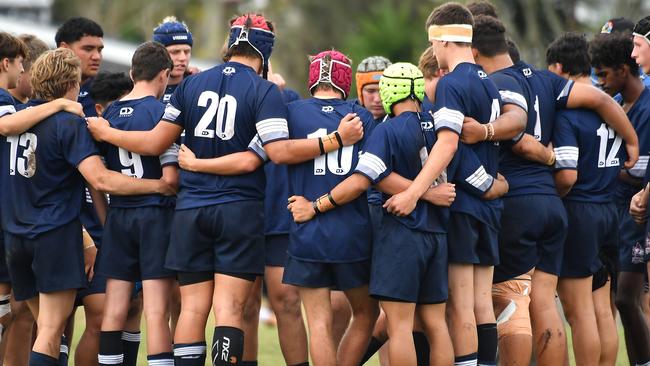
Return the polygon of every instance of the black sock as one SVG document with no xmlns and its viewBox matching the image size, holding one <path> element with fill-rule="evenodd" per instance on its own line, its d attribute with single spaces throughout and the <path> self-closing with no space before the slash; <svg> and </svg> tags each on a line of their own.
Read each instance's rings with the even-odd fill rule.
<svg viewBox="0 0 650 366">
<path fill-rule="evenodd" d="M 423 332 L 413 332 L 413 337 L 414 343 L 417 359 L 417 366 L 428 366 L 430 359 L 430 349 L 427 337 Z"/>
<path fill-rule="evenodd" d="M 67 339 L 65 335 L 62 335 L 59 349 L 60 349 L 58 364 L 60 366 L 67 366 L 68 364 L 69 352 L 69 347 Z"/>
<path fill-rule="evenodd" d="M 256 366 L 258 365 L 258 361 L 241 361 L 239 365 L 242 366 Z"/>
<path fill-rule="evenodd" d="M 163 353 L 152 355 L 148 355 L 147 357 L 147 361 L 149 366 L 174 366 L 174 356 L 172 352 L 165 352 L 167 353 Z"/>
<path fill-rule="evenodd" d="M 385 342 L 380 340 L 372 335 L 368 347 L 359 365 L 363 365 L 382 347 Z"/>
<path fill-rule="evenodd" d="M 490 323 L 488 324 L 483 324 L 477 325 L 478 343 L 478 365 L 492 366 L 496 366 L 496 359 L 498 340 L 497 328 L 495 323 Z"/>
<path fill-rule="evenodd" d="M 304 362 L 299 364 L 293 365 L 288 365 L 291 366 L 309 366 L 309 362 Z"/>
<path fill-rule="evenodd" d="M 122 343 L 124 355 L 123 366 L 137 366 L 137 359 L 141 337 L 141 332 L 132 332 L 122 331 Z"/>
<path fill-rule="evenodd" d="M 472 366 L 477 364 L 477 353 L 473 353 L 467 355 L 455 357 L 454 364 L 454 365 L 461 366 Z"/>
<path fill-rule="evenodd" d="M 29 366 L 57 366 L 59 361 L 55 358 L 48 355 L 36 352 L 32 350 L 29 357 Z"/>
<path fill-rule="evenodd" d="M 176 344 L 173 346 L 174 352 L 174 360 L 176 366 L 204 366 L 206 358 L 206 342 L 195 342 L 197 343 L 181 344 Z"/>
<path fill-rule="evenodd" d="M 223 326 L 219 326 L 214 328 L 214 333 L 212 347 L 212 354 L 213 366 L 220 366 L 239 365 L 243 355 L 244 337 L 244 332 L 240 329 L 233 327 Z"/>
<path fill-rule="evenodd" d="M 99 342 L 100 344 L 98 357 L 99 365 L 123 365 L 124 355 L 122 345 L 122 331 L 101 331 Z"/>
</svg>

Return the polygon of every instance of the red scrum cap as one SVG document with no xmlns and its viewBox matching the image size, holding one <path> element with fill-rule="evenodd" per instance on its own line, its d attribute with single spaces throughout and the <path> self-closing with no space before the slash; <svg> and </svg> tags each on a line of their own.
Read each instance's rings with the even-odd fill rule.
<svg viewBox="0 0 650 366">
<path fill-rule="evenodd" d="M 332 50 L 330 51 L 324 51 L 312 57 L 309 69 L 309 88 L 312 93 L 314 88 L 320 83 L 329 83 L 335 88 L 343 93 L 344 100 L 349 95 L 352 79 L 352 73 L 351 60 L 339 51 Z"/>
</svg>

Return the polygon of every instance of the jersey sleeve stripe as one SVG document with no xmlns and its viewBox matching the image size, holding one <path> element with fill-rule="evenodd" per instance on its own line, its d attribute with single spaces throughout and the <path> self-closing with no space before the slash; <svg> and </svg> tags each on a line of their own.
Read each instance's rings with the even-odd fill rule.
<svg viewBox="0 0 650 366">
<path fill-rule="evenodd" d="M 256 126 L 259 137 L 263 143 L 273 140 L 288 138 L 289 136 L 288 127 L 286 119 L 280 118 L 270 118 L 257 122 Z"/>
<path fill-rule="evenodd" d="M 464 118 L 464 114 L 458 111 L 446 108 L 442 108 L 433 114 L 434 120 L 434 125 L 436 130 L 445 127 L 449 128 L 459 133 L 462 131 L 462 127 Z"/>
<path fill-rule="evenodd" d="M 509 104 L 514 104 L 522 108 L 527 111 L 528 111 L 527 103 L 525 97 L 518 93 L 507 90 L 500 90 L 499 92 L 503 102 Z"/>
<path fill-rule="evenodd" d="M 487 191 L 492 184 L 493 177 L 489 176 L 482 165 L 471 175 L 464 180 L 468 183 L 477 189 L 483 192 Z"/>
<path fill-rule="evenodd" d="M 251 141 L 248 146 L 249 151 L 250 150 L 257 155 L 261 160 L 265 162 L 269 160 L 269 159 L 262 145 L 259 135 L 256 135 Z"/>
<path fill-rule="evenodd" d="M 373 154 L 366 152 L 360 156 L 359 161 L 355 170 L 356 170 L 371 178 L 374 181 L 387 169 L 385 163 L 377 156 Z"/>
<path fill-rule="evenodd" d="M 6 115 L 16 113 L 16 110 L 14 106 L 12 105 L 3 105 L 5 106 L 0 106 L 0 117 L 2 117 Z"/>
<path fill-rule="evenodd" d="M 573 80 L 568 80 L 564 87 L 559 95 L 558 94 L 557 100 L 559 100 L 568 96 L 569 94 L 569 92 L 573 83 Z"/>
<path fill-rule="evenodd" d="M 632 168 L 627 171 L 632 175 L 632 176 L 640 178 L 644 177 L 650 157 L 648 156 L 640 156 L 639 159 Z"/>
<path fill-rule="evenodd" d="M 175 143 L 173 143 L 163 154 L 159 156 L 159 158 L 161 166 L 173 164 L 178 164 L 179 145 Z"/>
<path fill-rule="evenodd" d="M 564 146 L 554 148 L 556 158 L 555 169 L 568 168 L 577 168 L 579 155 L 579 147 Z"/>
<path fill-rule="evenodd" d="M 168 104 L 165 109 L 162 119 L 168 121 L 175 122 L 177 118 L 178 118 L 181 112 L 181 111 L 176 108 L 170 104 Z"/>
</svg>

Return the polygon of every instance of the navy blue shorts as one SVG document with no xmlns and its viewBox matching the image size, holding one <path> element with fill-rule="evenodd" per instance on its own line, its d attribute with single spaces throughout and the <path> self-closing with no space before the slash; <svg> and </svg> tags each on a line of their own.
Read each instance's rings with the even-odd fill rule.
<svg viewBox="0 0 650 366">
<path fill-rule="evenodd" d="M 244 274 L 263 275 L 265 264 L 265 253 L 263 203 L 256 201 L 240 201 L 184 210 L 177 210 L 174 215 L 171 233 L 171 239 L 166 261 L 166 267 L 180 272 L 210 272 L 232 274 Z"/>
<path fill-rule="evenodd" d="M 499 237 L 499 251 L 501 263 L 495 267 L 494 283 L 510 280 L 535 268 L 550 274 L 559 275 L 561 270 L 563 247 L 567 233 L 568 221 L 565 208 L 559 196 L 547 195 L 523 195 L 503 198 L 504 206 L 501 221 L 501 229 Z"/>
<path fill-rule="evenodd" d="M 637 225 L 629 214 L 629 201 L 617 202 L 617 206 L 619 218 L 619 270 L 622 272 L 646 273 L 645 254 L 645 244 L 646 240 L 645 229 L 644 225 Z"/>
<path fill-rule="evenodd" d="M 278 234 L 274 235 L 265 235 L 265 265 L 272 267 L 285 267 L 287 260 L 288 256 L 287 252 L 289 243 L 289 234 Z"/>
<path fill-rule="evenodd" d="M 448 227 L 447 244 L 448 242 L 448 263 L 458 263 L 477 264 L 491 266 L 499 264 L 498 239 L 498 231 L 470 215 L 463 213 L 455 212 L 451 212 Z"/>
<path fill-rule="evenodd" d="M 10 283 L 10 279 L 9 272 L 5 256 L 4 233 L 0 228 L 0 283 Z"/>
<path fill-rule="evenodd" d="M 559 277 L 568 278 L 581 278 L 591 276 L 603 267 L 599 255 L 603 247 L 615 246 L 618 239 L 618 216 L 616 206 L 612 203 L 593 203 L 565 200 L 564 203 L 567 214 L 569 229 L 564 246 L 561 272 Z"/>
<path fill-rule="evenodd" d="M 113 207 L 109 210 L 105 224 L 102 248 L 99 252 L 99 264 L 97 273 L 106 277 L 120 280 L 134 282 L 144 280 L 172 277 L 176 274 L 165 267 L 165 261 L 170 235 L 170 229 L 174 211 L 171 207 L 148 206 L 136 208 L 117 208 Z"/>
<path fill-rule="evenodd" d="M 86 287 L 88 282 L 84 271 L 84 261 L 82 243 L 82 228 L 79 220 L 75 220 L 62 226 L 42 234 L 33 239 L 24 238 L 5 232 L 5 251 L 15 299 L 19 301 L 30 299 L 41 293 L 49 293 Z"/>
<path fill-rule="evenodd" d="M 370 219 L 372 227 L 373 232 L 373 236 L 378 236 L 384 214 L 384 210 L 382 205 L 378 204 L 368 204 L 369 209 Z"/>
<path fill-rule="evenodd" d="M 387 215 L 382 222 L 381 228 L 373 245 L 372 265 L 369 290 L 371 295 L 380 299 L 392 299 L 405 302 L 423 304 L 430 304 L 446 302 L 448 295 L 447 241 L 446 234 L 429 233 L 411 230 L 391 217 Z"/>
<path fill-rule="evenodd" d="M 366 260 L 358 262 L 344 263 L 328 263 L 305 261 L 289 256 L 283 275 L 283 283 L 308 288 L 328 288 L 343 291 L 363 286 L 369 284 L 370 270 L 370 260 Z"/>
</svg>

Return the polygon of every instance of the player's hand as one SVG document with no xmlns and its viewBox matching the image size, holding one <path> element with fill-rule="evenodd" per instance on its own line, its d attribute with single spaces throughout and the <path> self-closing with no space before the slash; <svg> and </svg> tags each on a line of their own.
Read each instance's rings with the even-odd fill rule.
<svg viewBox="0 0 650 366">
<path fill-rule="evenodd" d="M 462 131 L 460 139 L 463 143 L 468 144 L 473 144 L 484 141 L 486 136 L 486 127 L 471 117 L 465 117 L 464 122 L 462 127 Z"/>
<path fill-rule="evenodd" d="M 191 75 L 194 75 L 200 73 L 201 71 L 200 69 L 195 66 L 190 66 L 187 68 L 187 72 Z"/>
<path fill-rule="evenodd" d="M 96 259 L 97 252 L 97 248 L 95 245 L 93 240 L 87 231 L 82 231 L 83 243 L 84 265 L 84 269 L 88 279 L 90 282 L 94 276 L 94 267 Z"/>
<path fill-rule="evenodd" d="M 288 200 L 288 204 L 287 209 L 290 210 L 296 223 L 302 223 L 311 220 L 316 214 L 311 202 L 301 196 L 291 196 Z"/>
<path fill-rule="evenodd" d="M 108 121 L 101 117 L 87 117 L 86 120 L 88 129 L 95 140 L 100 142 L 104 141 L 104 137 L 106 132 L 110 129 L 110 125 Z"/>
<path fill-rule="evenodd" d="M 337 130 L 341 137 L 344 146 L 349 146 L 354 144 L 363 138 L 364 133 L 363 129 L 363 125 L 360 118 L 358 117 L 356 113 L 349 113 L 342 118 L 339 125 Z"/>
<path fill-rule="evenodd" d="M 640 191 L 632 197 L 629 210 L 630 214 L 634 220 L 638 224 L 644 224 L 647 220 L 647 212 L 648 196 L 650 192 L 646 186 L 646 189 Z"/>
<path fill-rule="evenodd" d="M 448 207 L 452 204 L 455 199 L 456 195 L 455 185 L 451 183 L 442 183 L 428 189 L 422 197 L 422 199 L 432 204 L 437 206 Z"/>
<path fill-rule="evenodd" d="M 636 144 L 630 144 L 626 142 L 625 147 L 628 157 L 629 158 L 625 161 L 624 166 L 626 169 L 630 169 L 635 165 L 639 158 L 639 147 L 638 143 Z"/>
<path fill-rule="evenodd" d="M 417 197 L 407 190 L 391 197 L 384 203 L 383 207 L 386 208 L 388 212 L 396 216 L 406 216 L 410 214 L 415 208 L 419 197 Z"/>
<path fill-rule="evenodd" d="M 61 111 L 64 111 L 75 114 L 81 117 L 85 117 L 83 110 L 83 106 L 79 103 L 65 98 L 59 98 L 54 101 L 58 104 L 58 105 Z"/>
<path fill-rule="evenodd" d="M 158 186 L 156 190 L 157 193 L 162 195 L 165 196 L 173 196 L 177 194 L 177 189 L 176 185 L 172 184 L 164 179 L 164 177 L 163 177 L 158 180 Z"/>
<path fill-rule="evenodd" d="M 197 159 L 194 153 L 185 145 L 181 143 L 178 156 L 178 160 L 180 168 L 189 171 L 195 172 L 196 168 L 195 164 Z"/>
</svg>

